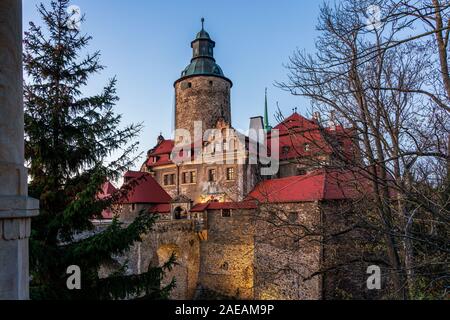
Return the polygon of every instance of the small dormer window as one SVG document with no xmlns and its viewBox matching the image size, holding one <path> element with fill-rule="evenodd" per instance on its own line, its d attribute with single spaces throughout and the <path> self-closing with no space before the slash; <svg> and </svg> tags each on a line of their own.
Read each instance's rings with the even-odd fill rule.
<svg viewBox="0 0 450 320">
<path fill-rule="evenodd" d="M 307 152 L 309 152 L 311 149 L 311 147 L 309 143 L 306 143 L 304 146 L 304 150 Z"/>
<path fill-rule="evenodd" d="M 282 149 L 282 153 L 284 154 L 288 154 L 290 150 L 290 147 L 288 146 L 283 146 Z"/>
</svg>

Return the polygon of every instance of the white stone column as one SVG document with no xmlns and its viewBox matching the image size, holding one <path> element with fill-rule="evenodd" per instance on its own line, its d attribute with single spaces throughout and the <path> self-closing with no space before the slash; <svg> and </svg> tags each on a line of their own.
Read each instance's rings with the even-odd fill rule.
<svg viewBox="0 0 450 320">
<path fill-rule="evenodd" d="M 27 196 L 27 171 L 24 165 L 24 128 L 23 95 L 22 46 L 22 0 L 0 0 L 0 300 L 29 299 L 29 291 L 28 239 L 30 235 L 30 229 L 31 217 L 38 214 L 38 201 Z"/>
</svg>

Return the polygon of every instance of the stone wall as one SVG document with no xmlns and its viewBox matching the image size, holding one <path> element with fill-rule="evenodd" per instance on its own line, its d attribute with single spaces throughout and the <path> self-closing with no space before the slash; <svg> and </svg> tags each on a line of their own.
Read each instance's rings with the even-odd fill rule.
<svg viewBox="0 0 450 320">
<path fill-rule="evenodd" d="M 233 210 L 230 217 L 222 217 L 221 210 L 212 210 L 208 212 L 208 240 L 201 242 L 201 260 L 199 282 L 202 288 L 214 291 L 226 296 L 241 299 L 253 299 L 254 259 L 254 229 L 251 212 L 242 210 Z"/>
<path fill-rule="evenodd" d="M 361 300 L 367 300 L 385 298 L 388 292 L 393 292 L 390 276 L 394 271 L 385 263 L 388 261 L 387 254 L 384 248 L 381 231 L 377 234 L 376 230 L 362 227 L 368 221 L 373 221 L 377 219 L 370 217 L 369 205 L 363 202 L 353 203 L 346 201 L 328 201 L 321 203 L 322 218 L 324 231 L 327 235 L 323 245 L 323 262 L 322 267 L 325 271 L 323 277 L 323 285 L 324 299 L 329 300 L 356 299 Z M 381 268 L 382 276 L 381 290 L 368 290 L 367 285 L 367 268 L 372 265 L 376 265 Z"/>
<path fill-rule="evenodd" d="M 320 212 L 318 203 L 312 202 L 310 203 L 274 204 L 262 206 L 256 214 L 255 253 L 255 299 L 260 300 L 270 299 L 281 300 L 314 300 L 322 298 L 322 280 L 320 276 L 309 278 L 314 272 L 319 270 L 321 263 L 321 248 L 318 237 L 312 234 L 320 223 Z"/>
<path fill-rule="evenodd" d="M 135 244 L 125 256 L 117 257 L 118 261 L 122 263 L 128 260 L 128 274 L 140 274 L 145 272 L 151 267 L 161 266 L 168 261 L 173 252 L 176 256 L 176 263 L 171 271 L 167 271 L 161 285 L 164 286 L 170 283 L 174 277 L 176 282 L 176 287 L 172 290 L 170 298 L 176 300 L 194 299 L 198 280 L 200 261 L 200 241 L 194 227 L 194 221 L 190 220 L 172 220 L 168 215 L 158 219 L 150 232 L 142 236 L 142 242 Z M 127 224 L 132 222 L 141 209 L 145 209 L 145 205 L 136 205 L 135 211 L 131 210 L 131 205 L 123 205 L 119 220 Z M 104 266 L 101 270 L 101 275 L 106 276 L 114 271 L 114 266 Z"/>
<path fill-rule="evenodd" d="M 225 121 L 231 124 L 230 91 L 231 87 L 231 83 L 223 78 L 212 76 L 195 76 L 176 82 L 175 86 L 176 102 L 175 125 L 176 129 L 185 129 L 189 131 L 193 138 L 194 121 L 203 121 L 203 130 L 215 128 L 218 120 L 223 117 Z"/>
</svg>

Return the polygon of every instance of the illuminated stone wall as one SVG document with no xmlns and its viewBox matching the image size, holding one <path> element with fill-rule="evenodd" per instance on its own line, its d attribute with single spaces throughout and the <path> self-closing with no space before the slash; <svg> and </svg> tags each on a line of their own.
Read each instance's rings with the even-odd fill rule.
<svg viewBox="0 0 450 320">
<path fill-rule="evenodd" d="M 277 205 L 273 204 L 264 206 L 256 214 L 255 249 L 255 299 L 260 300 L 270 299 L 275 300 L 314 300 L 322 298 L 322 280 L 320 276 L 309 279 L 310 275 L 319 270 L 321 262 L 321 245 L 315 240 L 321 240 L 314 236 L 306 236 L 307 232 L 314 232 L 320 223 L 320 213 L 319 204 L 315 202 L 309 203 L 283 204 Z"/>
<path fill-rule="evenodd" d="M 253 236 L 254 232 L 251 211 L 232 211 L 231 217 L 222 217 L 221 210 L 212 210 L 208 212 L 208 240 L 201 242 L 201 259 L 199 281 L 201 287 L 221 294 L 225 296 L 241 299 L 253 299 L 254 258 L 254 245 Z"/>
</svg>

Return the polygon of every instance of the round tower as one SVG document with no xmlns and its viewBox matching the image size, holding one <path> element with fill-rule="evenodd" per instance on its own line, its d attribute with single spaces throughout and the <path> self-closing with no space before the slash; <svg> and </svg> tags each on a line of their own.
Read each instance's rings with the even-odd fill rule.
<svg viewBox="0 0 450 320">
<path fill-rule="evenodd" d="M 191 45 L 193 52 L 193 57 L 190 63 L 181 74 L 181 78 L 174 83 L 176 99 L 175 114 L 175 129 L 187 129 L 193 138 L 194 126 L 194 121 L 202 121 L 203 132 L 208 129 L 216 128 L 216 124 L 221 119 L 231 125 L 230 90 L 233 84 L 229 79 L 225 77 L 222 70 L 214 58 L 213 51 L 215 43 L 204 29 L 204 19 L 202 19 L 202 28 Z"/>
</svg>

